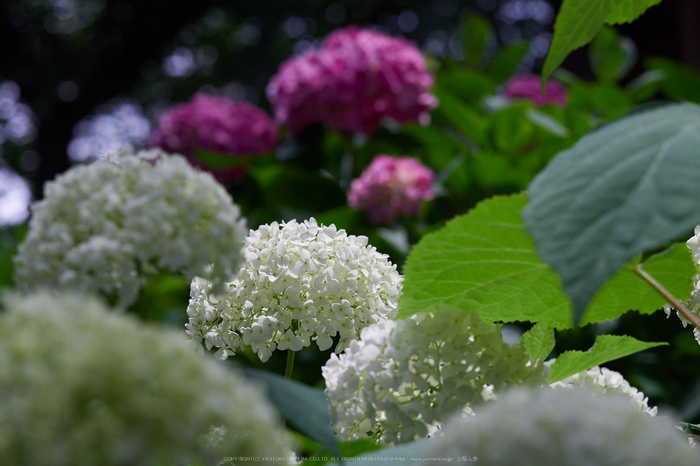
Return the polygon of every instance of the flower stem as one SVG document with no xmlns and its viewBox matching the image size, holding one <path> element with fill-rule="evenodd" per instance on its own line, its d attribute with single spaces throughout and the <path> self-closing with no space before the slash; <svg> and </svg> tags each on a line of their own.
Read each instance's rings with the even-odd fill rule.
<svg viewBox="0 0 700 466">
<path fill-rule="evenodd" d="M 684 305 L 667 290 L 649 274 L 641 268 L 641 264 L 638 264 L 635 271 L 645 280 L 665 298 L 697 328 L 700 330 L 700 322 L 696 316 Z"/>
<path fill-rule="evenodd" d="M 287 358 L 284 377 L 287 379 L 292 379 L 294 362 L 295 356 L 295 352 L 288 348 L 287 353 Z M 283 416 L 280 416 L 280 425 L 281 429 L 284 429 L 286 424 Z"/>
<path fill-rule="evenodd" d="M 287 359 L 285 371 L 284 377 L 288 379 L 292 379 L 292 376 L 295 356 L 295 352 L 290 349 L 288 350 L 287 351 Z"/>
</svg>

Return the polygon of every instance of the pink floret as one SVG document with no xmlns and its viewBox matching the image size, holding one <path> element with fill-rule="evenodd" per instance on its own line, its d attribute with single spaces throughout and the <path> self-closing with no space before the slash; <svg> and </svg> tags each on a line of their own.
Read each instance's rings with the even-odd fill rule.
<svg viewBox="0 0 700 466">
<path fill-rule="evenodd" d="M 243 169 L 238 167 L 216 170 L 205 167 L 195 156 L 195 149 L 205 149 L 215 152 L 230 155 L 253 155 L 265 153 L 274 150 L 279 144 L 278 129 L 271 117 L 261 109 L 246 103 L 235 103 L 223 98 L 199 93 L 188 102 L 176 106 L 161 117 L 159 126 L 150 137 L 149 146 L 162 148 L 165 152 L 184 154 L 193 165 L 202 167 L 212 172 L 220 181 L 235 181 L 241 177 Z"/>
<path fill-rule="evenodd" d="M 510 100 L 519 99 L 525 99 L 529 100 L 538 106 L 549 104 L 565 107 L 567 103 L 567 93 L 566 88 L 559 83 L 553 80 L 547 81 L 545 88 L 545 94 L 542 96 L 540 84 L 540 76 L 527 74 L 513 76 L 506 84 L 502 95 Z"/>
<path fill-rule="evenodd" d="M 310 125 L 320 123 L 347 133 L 359 132 L 369 135 L 375 132 L 383 119 L 387 118 L 399 123 L 416 120 L 427 125 L 431 119 L 429 113 L 437 104 L 436 98 L 428 92 L 434 81 L 418 48 L 408 41 L 371 30 L 349 27 L 334 32 L 326 37 L 320 48 L 308 51 L 284 62 L 267 87 L 267 95 L 274 108 L 276 121 L 286 125 L 293 134 Z"/>
<path fill-rule="evenodd" d="M 371 222 L 376 225 L 382 224 L 387 225 L 393 224 L 399 215 L 416 215 L 420 210 L 422 201 L 434 198 L 435 194 L 432 186 L 435 176 L 434 172 L 416 159 L 409 157 L 388 156 L 383 154 L 375 157 L 371 164 L 366 168 L 359 178 L 354 180 L 348 193 L 348 205 L 354 209 L 366 211 Z"/>
</svg>

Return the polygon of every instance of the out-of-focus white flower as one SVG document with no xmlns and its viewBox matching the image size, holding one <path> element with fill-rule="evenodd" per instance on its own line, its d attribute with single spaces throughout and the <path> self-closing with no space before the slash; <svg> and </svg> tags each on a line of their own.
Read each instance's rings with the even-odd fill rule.
<svg viewBox="0 0 700 466">
<path fill-rule="evenodd" d="M 570 390 L 533 389 L 515 388 L 504 394 L 496 401 L 476 408 L 474 416 L 449 423 L 440 437 L 430 441 L 431 445 L 424 450 L 425 461 L 418 463 L 430 465 L 444 464 L 445 459 L 468 458 L 487 465 L 552 466 L 611 466 L 624 465 L 647 466 L 667 465 L 688 466 L 700 464 L 700 456 L 696 450 L 688 446 L 688 442 L 669 419 L 661 416 L 652 417 L 641 413 L 624 395 L 594 393 L 590 388 L 578 387 Z"/>
<path fill-rule="evenodd" d="M 246 227 L 239 208 L 224 189 L 208 174 L 192 168 L 183 157 L 168 155 L 157 149 L 133 154 L 126 148 L 94 163 L 73 168 L 47 185 L 44 199 L 33 205 L 28 234 L 15 259 L 16 281 L 20 288 L 31 289 L 42 287 L 69 288 L 85 291 L 100 291 L 109 296 L 116 296 L 120 306 L 127 306 L 134 301 L 144 281 L 143 274 L 160 270 L 182 274 L 189 279 L 198 276 L 208 277 L 219 288 L 236 273 L 243 260 L 241 253 Z"/>
<path fill-rule="evenodd" d="M 260 390 L 210 359 L 196 354 L 181 333 L 142 323 L 127 315 L 109 311 L 100 301 L 71 294 L 41 294 L 13 296 L 5 302 L 6 308 L 0 317 L 0 465 L 86 466 L 151 466 L 157 464 L 196 464 L 219 465 L 225 456 L 252 458 L 235 464 L 287 464 L 285 460 L 270 459 L 285 456 L 286 447 L 274 413 L 260 394 Z M 267 462 L 253 459 L 262 456 L 270 458 Z"/>
<path fill-rule="evenodd" d="M 371 437 L 386 444 L 404 443 L 436 433 L 447 418 L 458 413 L 469 414 L 473 405 L 496 396 L 505 386 L 532 381 L 545 384 L 543 366 L 531 366 L 521 346 L 510 347 L 503 341 L 499 326 L 478 322 L 478 314 L 461 311 L 443 311 L 435 314 L 420 314 L 411 319 L 377 323 L 362 330 L 360 339 L 353 341 L 341 356 L 333 355 L 322 369 L 331 406 L 334 428 L 341 439 L 347 440 Z"/>
<path fill-rule="evenodd" d="M 631 386 L 627 380 L 620 373 L 608 369 L 604 367 L 595 366 L 595 367 L 550 384 L 551 387 L 556 389 L 586 386 L 596 391 L 603 393 L 616 393 L 628 395 L 640 412 L 646 413 L 652 416 L 656 415 L 658 411 L 657 407 L 650 408 L 648 405 L 648 398 L 644 394 L 636 388 Z"/>
<path fill-rule="evenodd" d="M 340 353 L 364 326 L 396 317 L 402 278 L 388 258 L 367 243 L 367 237 L 350 235 L 334 226 L 321 226 L 312 218 L 299 224 L 296 220 L 280 224 L 276 222 L 250 231 L 244 246 L 245 264 L 223 295 L 213 294 L 210 281 L 196 277 L 192 282 L 188 316 L 187 332 L 197 344 L 203 342 L 207 348 L 218 347 L 217 357 L 225 358 L 248 344 L 264 362 L 277 349 L 298 351 L 315 340 L 321 351 L 330 348 L 336 335 L 341 336 L 335 350 Z"/>
</svg>

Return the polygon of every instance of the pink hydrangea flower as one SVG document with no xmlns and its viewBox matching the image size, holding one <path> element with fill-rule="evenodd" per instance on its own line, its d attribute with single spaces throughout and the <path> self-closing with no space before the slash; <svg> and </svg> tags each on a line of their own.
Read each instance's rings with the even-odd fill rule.
<svg viewBox="0 0 700 466">
<path fill-rule="evenodd" d="M 398 215 L 415 215 L 420 211 L 421 201 L 432 199 L 435 195 L 432 185 L 435 177 L 435 173 L 416 159 L 409 157 L 390 156 L 381 154 L 375 157 L 371 164 L 367 167 L 360 177 L 354 180 L 348 193 L 348 204 L 355 209 L 366 211 L 372 224 L 392 225 Z"/>
<path fill-rule="evenodd" d="M 189 102 L 176 106 L 161 117 L 159 126 L 151 136 L 149 143 L 150 147 L 161 147 L 165 152 L 184 154 L 193 165 L 202 167 L 212 172 L 220 181 L 236 181 L 243 173 L 242 167 L 236 167 L 217 170 L 206 167 L 195 157 L 195 149 L 204 149 L 233 156 L 259 154 L 274 150 L 279 143 L 278 129 L 270 116 L 261 109 L 246 103 L 235 103 L 224 98 L 205 95 L 200 93 L 195 95 Z"/>
<path fill-rule="evenodd" d="M 510 100 L 517 99 L 525 99 L 529 100 L 538 106 L 549 104 L 557 105 L 563 107 L 567 105 L 567 92 L 565 87 L 559 83 L 553 80 L 548 80 L 546 84 L 544 96 L 541 92 L 540 81 L 540 76 L 527 74 L 521 74 L 513 77 L 507 82 L 503 91 L 502 95 Z"/>
<path fill-rule="evenodd" d="M 326 38 L 319 49 L 310 50 L 283 63 L 267 87 L 267 95 L 274 108 L 277 121 L 288 126 L 293 134 L 312 124 L 321 123 L 348 133 L 360 132 L 370 136 L 378 127 L 382 119 L 387 118 L 399 123 L 416 120 L 424 124 L 429 123 L 429 111 L 437 105 L 437 99 L 428 92 L 434 81 L 418 48 L 408 41 L 371 30 L 350 27 L 333 32 Z"/>
</svg>

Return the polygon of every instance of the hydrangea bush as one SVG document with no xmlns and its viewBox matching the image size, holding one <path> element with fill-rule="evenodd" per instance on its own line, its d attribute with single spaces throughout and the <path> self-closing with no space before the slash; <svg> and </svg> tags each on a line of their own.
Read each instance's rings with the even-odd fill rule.
<svg viewBox="0 0 700 466">
<path fill-rule="evenodd" d="M 376 156 L 372 162 L 363 172 L 359 178 L 353 180 L 348 195 L 348 205 L 355 209 L 366 211 L 370 220 L 374 224 L 382 224 L 389 225 L 393 224 L 399 215 L 416 215 L 420 210 L 422 201 L 429 200 L 436 196 L 432 185 L 435 178 L 435 173 L 416 159 L 411 157 L 398 157 L 381 154 Z"/>
<path fill-rule="evenodd" d="M 286 464 L 287 448 L 273 412 L 257 388 L 216 363 L 195 353 L 181 333 L 142 323 L 133 318 L 109 311 L 100 301 L 74 294 L 39 293 L 29 296 L 14 296 L 5 301 L 6 310 L 0 314 L 0 452 L 0 465 L 88 466 L 176 464 L 181 465 L 198 464 L 219 465 L 224 457 L 280 457 L 276 460 L 241 462 L 235 464 Z"/>
<path fill-rule="evenodd" d="M 370 135 L 376 131 L 383 119 L 389 119 L 399 123 L 417 120 L 424 124 L 429 123 L 429 111 L 437 105 L 436 98 L 428 92 L 434 81 L 418 48 L 404 39 L 391 37 L 381 32 L 353 27 L 333 31 L 318 48 L 308 51 L 284 62 L 267 87 L 267 95 L 274 108 L 277 121 L 288 126 L 291 132 L 296 133 L 317 122 L 347 133 L 357 132 Z"/>
<path fill-rule="evenodd" d="M 193 279 L 188 314 L 187 332 L 198 345 L 203 342 L 207 348 L 218 347 L 217 357 L 225 358 L 248 344 L 265 362 L 276 349 L 298 351 L 315 341 L 321 351 L 330 348 L 336 335 L 340 337 L 335 350 L 340 353 L 367 325 L 396 317 L 402 279 L 388 257 L 369 245 L 366 237 L 349 235 L 344 230 L 319 224 L 312 218 L 301 223 L 292 221 L 280 224 L 276 222 L 250 231 L 243 250 L 245 263 L 223 294 L 213 293 L 211 283 L 201 278 Z"/>
<path fill-rule="evenodd" d="M 245 222 L 229 194 L 210 175 L 196 170 L 182 156 L 170 156 L 157 149 L 134 154 L 127 148 L 89 165 L 77 166 L 46 185 L 45 198 L 33 205 L 29 231 L 15 258 L 15 281 L 21 289 L 34 289 L 42 287 L 65 288 L 99 292 L 116 297 L 119 305 L 125 307 L 134 302 L 144 282 L 144 274 L 160 271 L 179 273 L 190 279 L 196 276 L 208 277 L 219 288 L 236 273 L 243 261 L 241 250 L 246 229 Z"/>
<path fill-rule="evenodd" d="M 234 103 L 225 98 L 198 93 L 188 102 L 176 106 L 162 115 L 158 126 L 151 136 L 149 144 L 154 147 L 158 147 L 167 152 L 185 155 L 193 165 L 212 171 L 219 180 L 226 181 L 235 181 L 241 177 L 244 170 L 240 167 L 220 169 L 208 167 L 196 156 L 197 149 L 206 149 L 210 151 L 231 156 L 242 155 L 256 155 L 273 151 L 279 144 L 278 129 L 270 116 L 261 109 L 246 103 Z"/>
<path fill-rule="evenodd" d="M 700 461 L 700 454 L 697 449 L 688 446 L 688 441 L 676 428 L 671 420 L 661 416 L 653 417 L 641 413 L 628 397 L 622 395 L 596 394 L 587 388 L 579 387 L 569 390 L 558 390 L 517 388 L 507 392 L 496 401 L 476 408 L 474 416 L 452 422 L 425 452 L 425 457 L 438 459 L 423 461 L 419 464 L 443 464 L 445 458 L 465 458 L 489 465 L 513 465 L 531 466 L 556 465 L 573 466 L 598 465 L 602 466 L 625 465 L 655 466 L 660 464 L 695 465 Z"/>
<path fill-rule="evenodd" d="M 383 444 L 405 443 L 434 434 L 441 429 L 443 422 L 457 413 L 469 414 L 472 407 L 502 391 L 507 386 L 528 382 L 545 384 L 544 367 L 531 365 L 525 352 L 520 346 L 510 347 L 503 340 L 500 326 L 479 323 L 477 314 L 460 311 L 444 311 L 436 314 L 420 314 L 411 319 L 381 322 L 363 329 L 359 340 L 354 340 L 341 356 L 333 355 L 322 369 L 331 406 L 334 428 L 341 439 L 350 440 L 370 437 Z"/>
<path fill-rule="evenodd" d="M 597 83 L 562 74 L 566 89 L 550 82 L 542 96 L 537 76 L 509 76 L 522 67 L 523 45 L 491 49 L 493 33 L 485 19 L 469 15 L 455 55 L 425 59 L 414 44 L 376 31 L 351 27 L 331 33 L 321 44 L 283 63 L 266 89 L 277 121 L 289 129 L 275 157 L 235 157 L 273 150 L 279 141 L 273 121 L 259 109 L 200 94 L 165 115 L 150 143 L 186 157 L 156 151 L 110 156 L 111 160 L 73 169 L 48 187 L 46 199 L 36 205 L 27 238 L 15 260 L 18 288 L 54 287 L 102 292 L 130 313 L 153 306 L 155 320 L 169 307 L 180 306 L 193 345 L 262 369 L 244 371 L 268 388 L 274 402 L 293 427 L 335 454 L 442 436 L 447 441 L 422 459 L 543 464 L 667 464 L 685 464 L 687 448 L 668 427 L 646 429 L 656 413 L 643 393 L 600 364 L 660 345 L 620 334 L 648 334 L 630 310 L 649 315 L 669 302 L 691 322 L 700 308 L 690 277 L 697 272 L 685 246 L 666 248 L 698 223 L 700 107 L 690 102 L 646 108 L 620 119 L 636 105 L 658 94 L 695 103 L 700 80 L 676 63 L 645 64 L 650 73 L 623 87 L 618 84 L 631 64 L 628 46 L 608 27 L 589 49 Z M 92 330 L 90 304 L 80 303 L 81 312 L 51 316 L 66 322 L 37 325 L 25 315 L 0 333 L 0 381 L 7 375 L 11 407 L 0 407 L 0 444 L 8 464 L 49 464 L 44 448 L 73 464 L 91 464 L 93 451 L 98 464 L 141 464 L 113 445 L 128 443 L 127 453 L 156 459 L 151 464 L 187 464 L 200 454 L 211 464 L 205 448 L 239 441 L 214 463 L 231 463 L 238 449 L 256 463 L 281 453 L 275 435 L 261 428 L 254 440 L 225 427 L 231 401 L 242 416 L 267 410 L 264 401 L 231 393 L 222 401 L 210 392 L 226 385 L 244 390 L 237 379 L 209 383 L 173 343 L 167 362 L 157 343 L 145 344 L 108 319 L 110 330 Z M 87 407 L 99 414 L 82 424 L 86 409 L 61 402 L 43 406 L 74 386 L 93 386 L 117 392 L 110 402 L 147 406 L 128 418 L 145 427 L 134 428 L 99 403 Z M 616 335 L 598 335 L 592 348 L 559 354 L 564 330 L 608 320 L 595 330 L 615 328 Z M 681 383 L 671 378 L 651 393 L 646 376 L 635 379 L 657 402 L 683 408 L 692 375 L 683 369 Z M 653 326 L 654 339 L 675 342 L 655 366 L 693 367 L 682 334 L 669 336 Z M 227 73 L 207 73 L 224 60 L 198 68 L 195 81 L 164 78 L 178 96 L 208 75 L 207 88 L 230 85 Z M 192 41 L 213 41 L 197 56 L 225 37 L 229 47 L 243 37 L 240 22 L 223 20 L 215 36 L 192 34 Z M 247 240 L 239 210 L 213 178 L 189 167 L 184 158 L 216 171 L 241 204 L 253 227 Z M 156 276 L 131 308 L 147 273 L 177 272 L 192 280 L 190 306 L 174 280 Z M 8 250 L 8 230 L 0 229 L 0 286 L 13 285 Z M 526 330 L 519 344 L 509 348 L 500 336 L 500 324 L 509 322 Z M 193 405 L 177 394 L 195 387 L 214 409 L 187 411 Z M 268 373 L 280 370 L 277 349 L 287 350 L 287 375 L 299 375 L 316 389 Z M 647 371 L 654 357 L 621 360 L 621 373 Z M 596 17 L 607 22 L 632 19 L 606 3 Z M 525 383 L 543 386 L 539 393 L 504 394 L 504 388 Z M 66 325 L 84 353 L 67 360 L 76 350 L 65 341 Z M 562 55 L 556 37 L 573 29 L 558 26 L 549 51 Z M 622 394 L 619 411 L 607 408 L 610 392 Z M 469 418 L 464 429 L 445 426 L 449 417 Z M 421 209 L 419 221 L 396 226 L 397 215 L 413 216 Z M 154 424 L 166 425 L 162 438 L 144 431 Z M 175 412 L 148 412 L 175 399 Z M 397 447 L 402 453 L 434 442 L 430 440 Z M 228 10 L 205 19 L 208 32 Z M 599 396 L 583 399 L 579 386 L 591 387 Z M 586 0 L 564 0 L 564 5 L 592 8 Z M 183 425 L 182 418 L 198 424 L 181 436 Z M 533 104 L 502 104 L 507 99 L 528 99 Z M 547 371 L 541 364 L 552 352 L 556 358 Z M 439 179 L 440 197 L 432 199 L 434 178 Z M 125 356 L 114 356 L 121 333 Z M 330 398 L 336 436 L 325 408 Z M 28 160 L 15 154 L 5 157 L 10 164 Z M 240 163 L 256 165 L 240 178 Z M 94 372 L 81 369 L 91 361 L 101 364 Z M 339 446 L 335 440 L 372 439 Z M 697 234 L 688 244 L 698 257 Z M 290 16 L 286 31 L 302 22 Z M 62 420 L 60 433 L 55 427 L 53 412 Z M 163 376 L 167 387 L 153 395 Z M 326 126 L 298 134 L 314 123 Z M 335 342 L 338 355 L 326 356 Z M 14 461 L 26 451 L 31 460 Z M 304 454 L 316 448 L 304 442 Z"/>
</svg>

